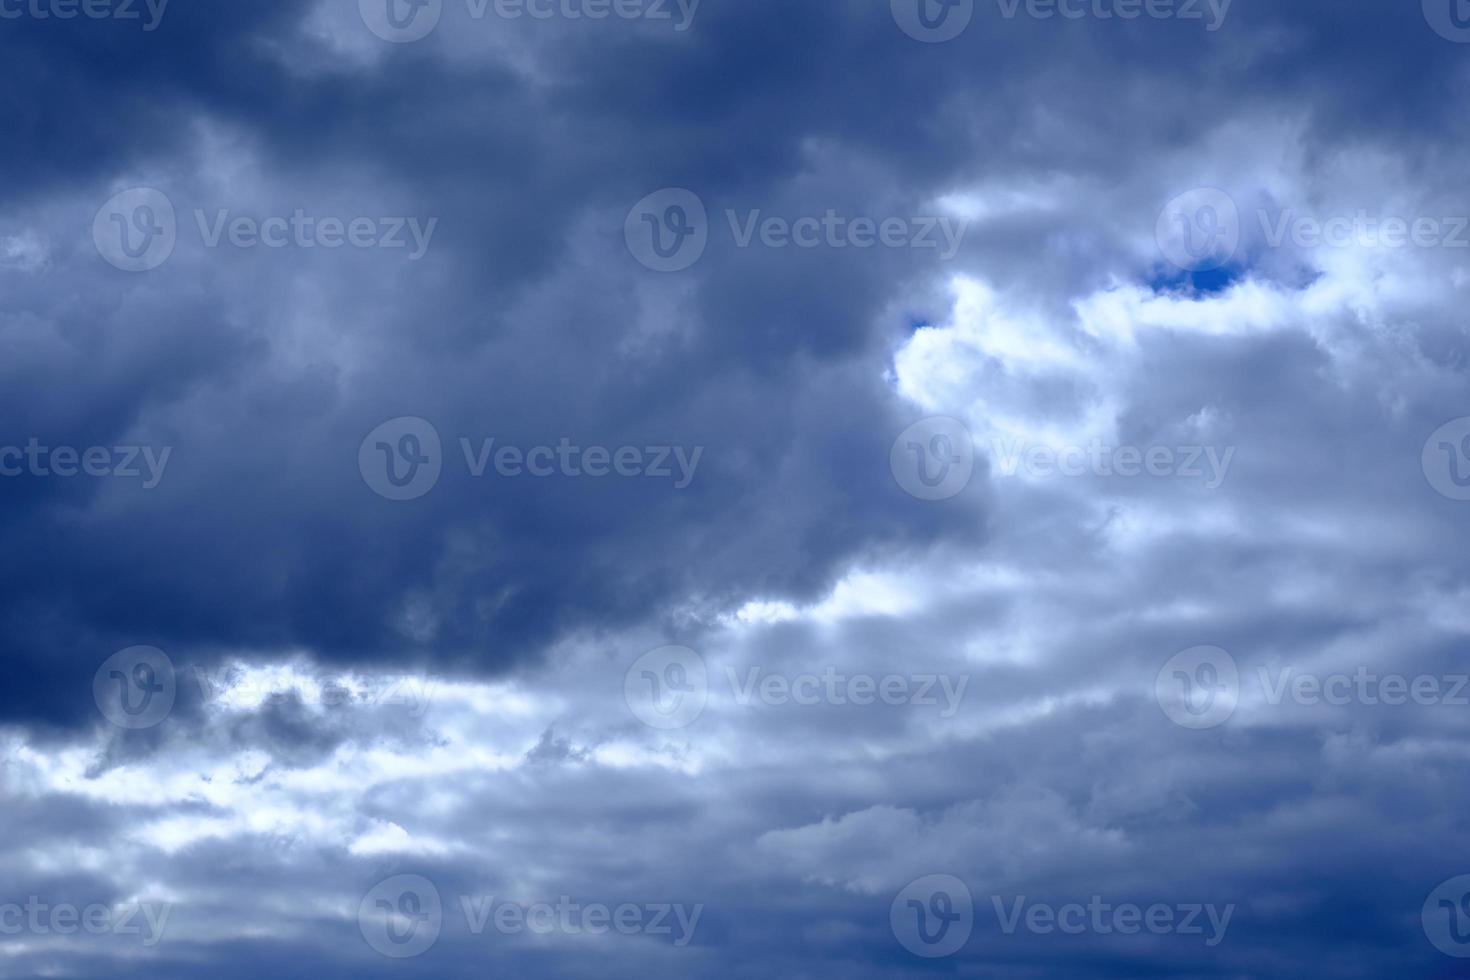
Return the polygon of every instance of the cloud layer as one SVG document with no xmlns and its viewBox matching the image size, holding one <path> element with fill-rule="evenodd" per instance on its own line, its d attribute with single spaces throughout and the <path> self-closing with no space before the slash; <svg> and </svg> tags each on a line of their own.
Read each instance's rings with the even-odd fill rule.
<svg viewBox="0 0 1470 980">
<path fill-rule="evenodd" d="M 12 139 L 0 172 L 0 650 L 13 682 L 0 686 L 1 976 L 642 976 L 1324 977 L 1455 976 L 1470 930 L 1455 846 L 1467 797 L 1464 530 L 1470 489 L 1464 309 L 1470 270 L 1461 106 L 1470 50 L 1448 4 L 1001 2 L 410 3 L 392 0 L 86 6 L 0 4 L 0 122 Z"/>
</svg>

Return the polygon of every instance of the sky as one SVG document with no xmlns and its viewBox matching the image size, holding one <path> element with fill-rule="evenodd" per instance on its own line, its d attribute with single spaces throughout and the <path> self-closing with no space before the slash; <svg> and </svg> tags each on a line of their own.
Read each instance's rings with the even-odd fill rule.
<svg viewBox="0 0 1470 980">
<path fill-rule="evenodd" d="M 0 978 L 826 977 L 1027 980 L 1470 977 L 1470 556 L 1470 205 L 1462 165 L 1470 144 L 1470 4 L 1456 0 L 260 0 L 0 0 L 0 707 Z"/>
</svg>

